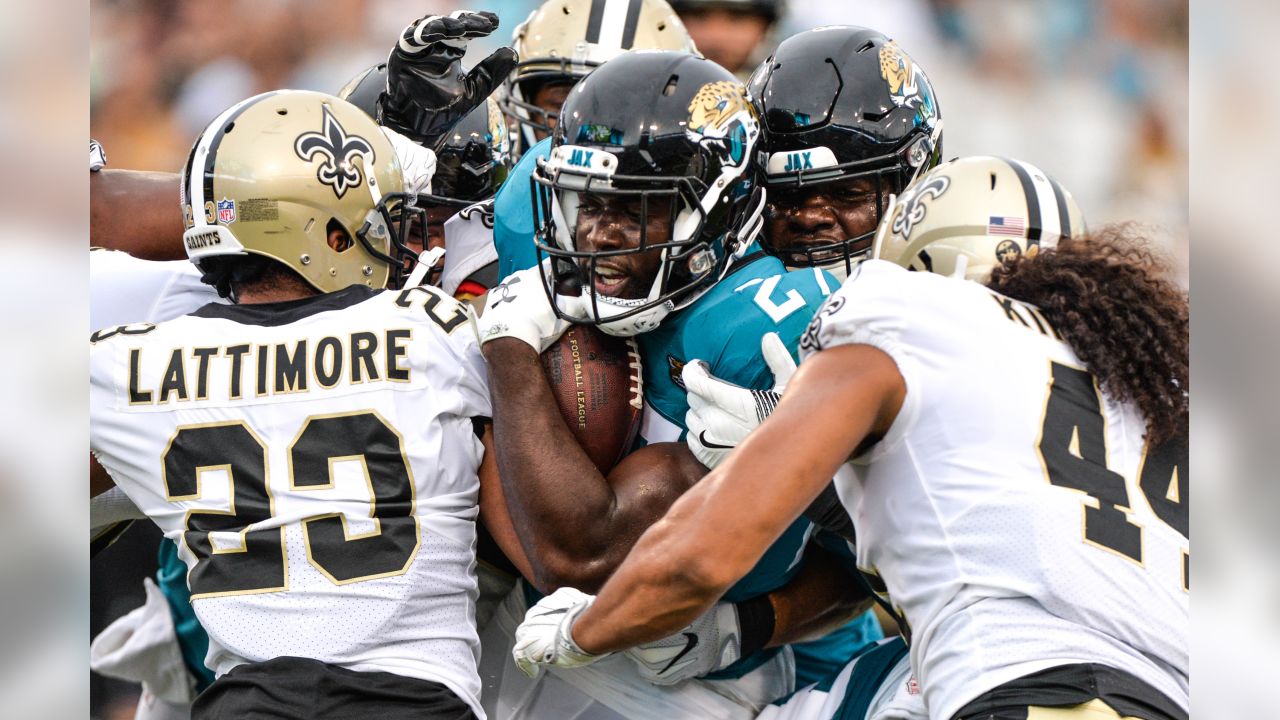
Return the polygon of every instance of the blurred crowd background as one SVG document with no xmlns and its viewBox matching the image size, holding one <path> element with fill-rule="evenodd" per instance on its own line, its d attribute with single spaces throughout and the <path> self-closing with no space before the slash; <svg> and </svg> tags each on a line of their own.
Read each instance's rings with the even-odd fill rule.
<svg viewBox="0 0 1280 720">
<path fill-rule="evenodd" d="M 937 93 L 945 125 L 945 155 L 993 154 L 1017 157 L 1040 165 L 1074 193 L 1091 224 L 1130 220 L 1145 224 L 1173 256 L 1188 283 L 1188 6 L 1186 0 L 788 0 L 783 15 L 748 61 L 747 71 L 789 34 L 825 24 L 857 24 L 891 35 L 927 71 Z M 496 11 L 503 23 L 496 36 L 472 44 L 471 57 L 480 58 L 510 40 L 511 32 L 539 3 L 535 0 L 322 0 L 94 0 L 90 5 L 89 83 L 90 135 L 104 143 L 111 167 L 178 172 L 197 133 L 225 107 L 258 92 L 285 87 L 337 92 L 353 75 L 384 59 L 406 23 L 425 14 L 467 9 Z M 91 565 L 91 634 L 142 602 L 142 578 L 154 572 L 153 557 L 160 533 L 149 523 L 142 523 Z M 137 688 L 95 676 L 89 689 L 95 718 L 132 717 Z"/>
<path fill-rule="evenodd" d="M 1185 270 L 1187 234 L 1188 100 L 1188 9 L 1186 0 L 857 0 L 840 3 L 788 0 L 782 17 L 750 62 L 765 58 L 775 42 L 805 28 L 839 23 L 869 26 L 892 37 L 925 68 L 938 94 L 945 122 L 945 155 L 1007 154 L 1036 163 L 1073 191 L 1092 224 L 1129 219 L 1152 225 Z M 105 144 L 112 167 L 177 171 L 197 133 L 222 109 L 251 94 L 286 87 L 337 92 L 352 75 L 385 58 L 400 29 L 417 16 L 466 8 L 496 11 L 503 23 L 496 35 L 472 49 L 476 58 L 509 41 L 511 32 L 538 3 L 533 0 L 483 0 L 478 2 L 383 0 L 95 0 L 91 6 L 91 134 Z"/>
</svg>

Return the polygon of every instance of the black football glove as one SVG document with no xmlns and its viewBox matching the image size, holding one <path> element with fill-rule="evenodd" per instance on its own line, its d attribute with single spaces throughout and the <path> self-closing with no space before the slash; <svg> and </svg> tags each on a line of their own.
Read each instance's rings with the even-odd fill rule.
<svg viewBox="0 0 1280 720">
<path fill-rule="evenodd" d="M 458 11 L 449 16 L 430 15 L 408 24 L 389 57 L 387 89 L 380 97 L 378 103 L 378 122 L 430 148 L 458 121 L 487 98 L 517 65 L 518 57 L 514 50 L 507 47 L 500 48 L 469 71 L 464 71 L 460 63 L 470 39 L 490 35 L 499 25 L 498 16 L 489 12 Z"/>
</svg>

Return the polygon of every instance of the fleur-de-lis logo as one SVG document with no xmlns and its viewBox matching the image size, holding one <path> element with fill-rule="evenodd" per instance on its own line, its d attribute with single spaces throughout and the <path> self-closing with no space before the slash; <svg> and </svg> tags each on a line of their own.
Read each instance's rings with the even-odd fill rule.
<svg viewBox="0 0 1280 720">
<path fill-rule="evenodd" d="M 319 132 L 309 132 L 299 135 L 295 141 L 295 151 L 301 159 L 310 161 L 319 153 L 324 160 L 317 170 L 316 176 L 320 182 L 331 187 L 337 198 L 341 199 L 349 189 L 360 186 L 362 179 L 362 170 L 351 162 L 356 155 L 365 155 L 366 168 L 374 159 L 373 148 L 367 140 L 357 135 L 349 135 L 334 116 L 328 105 L 323 105 L 323 130 Z"/>
<path fill-rule="evenodd" d="M 945 175 L 939 175 L 922 183 L 905 193 L 901 200 L 903 209 L 893 220 L 892 231 L 900 235 L 905 239 L 909 238 L 914 226 L 924 219 L 927 209 L 923 201 L 926 196 L 939 197 L 948 189 L 951 180 Z"/>
</svg>

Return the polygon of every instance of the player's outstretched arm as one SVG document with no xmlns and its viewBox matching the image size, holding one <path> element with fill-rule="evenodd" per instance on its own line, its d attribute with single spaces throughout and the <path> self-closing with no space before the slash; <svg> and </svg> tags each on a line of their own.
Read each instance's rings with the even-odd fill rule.
<svg viewBox="0 0 1280 720">
<path fill-rule="evenodd" d="M 740 658 L 766 647 L 775 647 L 818 638 L 837 628 L 864 611 L 873 602 L 865 585 L 850 577 L 851 567 L 821 545 L 810 543 L 800 572 L 785 585 L 765 595 L 740 603 L 719 602 L 707 613 L 671 636 L 628 650 L 626 654 L 636 664 L 641 675 L 654 684 L 671 685 L 726 668 Z"/>
<path fill-rule="evenodd" d="M 178 195 L 180 179 L 176 173 L 104 169 L 90 174 L 91 245 L 124 251 L 139 258 L 150 260 L 186 260 L 186 255 L 182 243 L 184 226 Z"/>
</svg>

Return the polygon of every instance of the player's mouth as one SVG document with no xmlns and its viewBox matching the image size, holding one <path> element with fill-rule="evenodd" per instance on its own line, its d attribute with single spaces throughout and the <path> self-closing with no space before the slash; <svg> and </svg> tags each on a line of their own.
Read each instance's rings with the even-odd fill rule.
<svg viewBox="0 0 1280 720">
<path fill-rule="evenodd" d="M 612 297 L 623 297 L 629 285 L 630 276 L 617 266 L 601 264 L 596 266 L 594 276 L 594 288 L 597 293 Z"/>
</svg>

